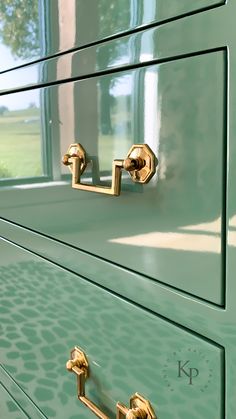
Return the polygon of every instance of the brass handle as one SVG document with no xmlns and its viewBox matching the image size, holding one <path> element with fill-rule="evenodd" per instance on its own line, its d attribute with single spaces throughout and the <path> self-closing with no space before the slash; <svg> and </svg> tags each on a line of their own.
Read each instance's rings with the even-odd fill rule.
<svg viewBox="0 0 236 419">
<path fill-rule="evenodd" d="M 71 352 L 71 359 L 67 362 L 66 366 L 68 370 L 74 372 L 77 377 L 77 395 L 79 400 L 95 414 L 98 418 L 103 419 L 109 419 L 109 417 L 101 411 L 99 407 L 86 397 L 85 390 L 85 382 L 88 377 L 89 373 L 89 364 L 87 358 L 85 354 L 80 348 L 76 346 Z M 127 408 L 126 406 L 119 402 L 116 405 L 116 419 L 157 419 L 155 414 L 149 401 L 144 398 L 139 394 L 135 393 L 130 399 L 130 408 Z"/>
<path fill-rule="evenodd" d="M 121 182 L 121 173 L 122 169 L 128 171 L 133 181 L 139 183 L 148 183 L 149 181 L 155 173 L 157 164 L 157 160 L 154 154 L 148 145 L 144 144 L 133 145 L 129 151 L 126 158 L 123 160 L 114 159 L 112 166 L 112 182 L 111 187 L 108 187 L 96 185 L 88 185 L 81 182 L 81 176 L 85 169 L 88 163 L 85 151 L 81 144 L 71 144 L 67 152 L 64 156 L 62 162 L 69 167 L 72 173 L 72 188 L 88 191 L 112 195 L 120 196 Z"/>
</svg>

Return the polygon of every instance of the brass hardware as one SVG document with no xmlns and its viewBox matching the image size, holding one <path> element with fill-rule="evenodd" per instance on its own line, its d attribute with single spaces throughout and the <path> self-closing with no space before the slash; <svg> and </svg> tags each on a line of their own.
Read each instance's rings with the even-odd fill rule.
<svg viewBox="0 0 236 419">
<path fill-rule="evenodd" d="M 87 358 L 85 354 L 80 348 L 76 346 L 71 352 L 71 359 L 67 362 L 66 366 L 67 370 L 71 371 L 75 373 L 77 377 L 77 395 L 79 400 L 95 414 L 98 418 L 103 419 L 109 419 L 109 417 L 100 410 L 99 407 L 86 397 L 85 390 L 85 382 L 89 375 L 89 364 Z M 136 392 L 130 399 L 130 408 L 127 408 L 126 406 L 119 402 L 116 405 L 116 419 L 157 419 L 155 413 L 152 408 L 151 403 Z"/>
<path fill-rule="evenodd" d="M 91 401 L 86 397 L 85 392 L 85 381 L 89 374 L 89 365 L 85 354 L 80 348 L 76 347 L 71 351 L 71 360 L 67 361 L 66 367 L 69 371 L 73 371 L 77 377 L 77 395 L 79 400 L 87 407 L 98 417 L 102 419 L 109 419 L 107 415 L 106 415 Z"/>
<path fill-rule="evenodd" d="M 62 159 L 63 164 L 68 166 L 72 173 L 72 188 L 112 195 L 120 196 L 121 182 L 121 173 L 122 169 L 128 171 L 133 181 L 137 183 L 148 183 L 155 173 L 156 172 L 157 160 L 153 152 L 147 144 L 138 144 L 132 146 L 127 155 L 126 159 L 122 160 L 114 159 L 112 166 L 112 182 L 111 187 L 108 187 L 96 185 L 89 185 L 81 183 L 81 176 L 85 169 L 88 163 L 86 153 L 81 144 L 71 144 L 67 152 Z"/>
<path fill-rule="evenodd" d="M 118 402 L 116 406 L 117 408 L 117 415 L 116 419 L 157 419 L 157 418 L 153 409 L 149 401 L 147 400 L 142 396 L 138 393 L 135 393 L 130 399 L 130 408 L 128 408 L 119 402 Z"/>
</svg>

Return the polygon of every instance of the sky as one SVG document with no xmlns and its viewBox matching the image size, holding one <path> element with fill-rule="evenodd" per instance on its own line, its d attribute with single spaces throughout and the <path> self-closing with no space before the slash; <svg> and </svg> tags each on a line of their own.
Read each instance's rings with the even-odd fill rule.
<svg viewBox="0 0 236 419">
<path fill-rule="evenodd" d="M 28 107 L 29 103 L 33 102 L 39 105 L 39 90 L 33 90 L 31 91 L 23 92 L 12 94 L 0 96 L 0 106 L 5 106 L 12 110 L 23 109 Z M 32 67 L 32 68 L 25 67 L 24 69 L 14 72 L 14 80 L 11 81 L 10 77 L 6 82 L 4 74 L 0 74 L 0 89 L 5 88 L 3 89 L 11 88 L 13 82 L 18 84 L 24 83 L 33 78 L 37 77 L 36 69 Z M 24 63 L 23 59 L 15 59 L 12 55 L 10 49 L 0 43 L 0 72 L 6 69 L 13 68 Z"/>
<path fill-rule="evenodd" d="M 0 91 L 17 86 L 26 84 L 30 81 L 38 82 L 37 66 L 30 66 L 28 67 L 24 67 L 13 72 L 0 74 Z M 39 89 L 22 92 L 9 94 L 7 95 L 0 95 L 0 106 L 6 106 L 10 110 L 24 109 L 28 107 L 30 103 L 34 102 L 38 107 L 39 103 Z M 0 44 L 0 72 L 24 64 L 22 59 L 13 57 L 10 49 L 1 43 Z M 110 93 L 116 96 L 121 95 L 127 95 L 131 93 L 131 77 L 128 75 L 123 75 L 111 89 Z"/>
</svg>

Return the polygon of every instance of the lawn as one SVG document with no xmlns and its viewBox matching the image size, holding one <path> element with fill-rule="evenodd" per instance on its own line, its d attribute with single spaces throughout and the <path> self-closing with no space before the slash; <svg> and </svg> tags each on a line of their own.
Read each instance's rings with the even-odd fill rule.
<svg viewBox="0 0 236 419">
<path fill-rule="evenodd" d="M 20 178 L 37 177 L 42 175 L 42 162 L 41 153 L 42 143 L 40 129 L 40 108 L 30 108 L 25 110 L 9 111 L 0 116 L 0 179 L 9 178 Z M 111 171 L 113 158 L 124 158 L 132 143 L 132 139 L 127 129 L 125 119 L 123 128 L 121 123 L 113 119 L 113 125 L 115 129 L 114 133 L 109 135 L 103 135 L 100 133 L 97 140 L 97 150 L 99 158 L 100 167 L 100 171 Z M 62 140 L 62 153 L 65 152 Z M 67 169 L 64 173 L 69 173 Z"/>
<path fill-rule="evenodd" d="M 40 125 L 40 109 L 36 108 L 28 109 L 13 111 L 9 111 L 0 116 L 0 178 L 7 178 L 32 177 L 42 175 L 41 142 Z"/>
</svg>

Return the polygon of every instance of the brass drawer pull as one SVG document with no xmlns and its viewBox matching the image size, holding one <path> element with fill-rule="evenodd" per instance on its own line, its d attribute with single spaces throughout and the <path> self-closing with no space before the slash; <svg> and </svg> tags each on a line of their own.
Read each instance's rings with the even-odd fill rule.
<svg viewBox="0 0 236 419">
<path fill-rule="evenodd" d="M 72 173 L 72 188 L 88 191 L 112 195 L 120 196 L 121 180 L 121 173 L 122 169 L 128 171 L 133 181 L 137 183 L 148 183 L 149 181 L 155 173 L 157 164 L 157 160 L 154 154 L 148 145 L 144 144 L 133 145 L 127 155 L 126 159 L 122 160 L 114 160 L 112 166 L 112 182 L 111 187 L 108 187 L 96 185 L 89 185 L 82 183 L 80 178 L 88 163 L 85 151 L 81 144 L 71 144 L 67 152 L 64 156 L 62 162 L 69 167 Z"/>
<path fill-rule="evenodd" d="M 109 417 L 100 410 L 99 407 L 86 397 L 85 390 L 85 382 L 88 377 L 89 373 L 89 366 L 87 358 L 84 352 L 80 348 L 76 346 L 71 352 L 71 360 L 68 361 L 66 365 L 67 369 L 75 373 L 77 377 L 77 391 L 78 399 L 95 414 L 98 418 L 103 419 L 109 419 Z M 124 405 L 118 402 L 116 405 L 116 419 L 157 419 L 155 414 L 149 401 L 145 399 L 136 392 L 130 399 L 130 408 L 128 408 Z"/>
</svg>

